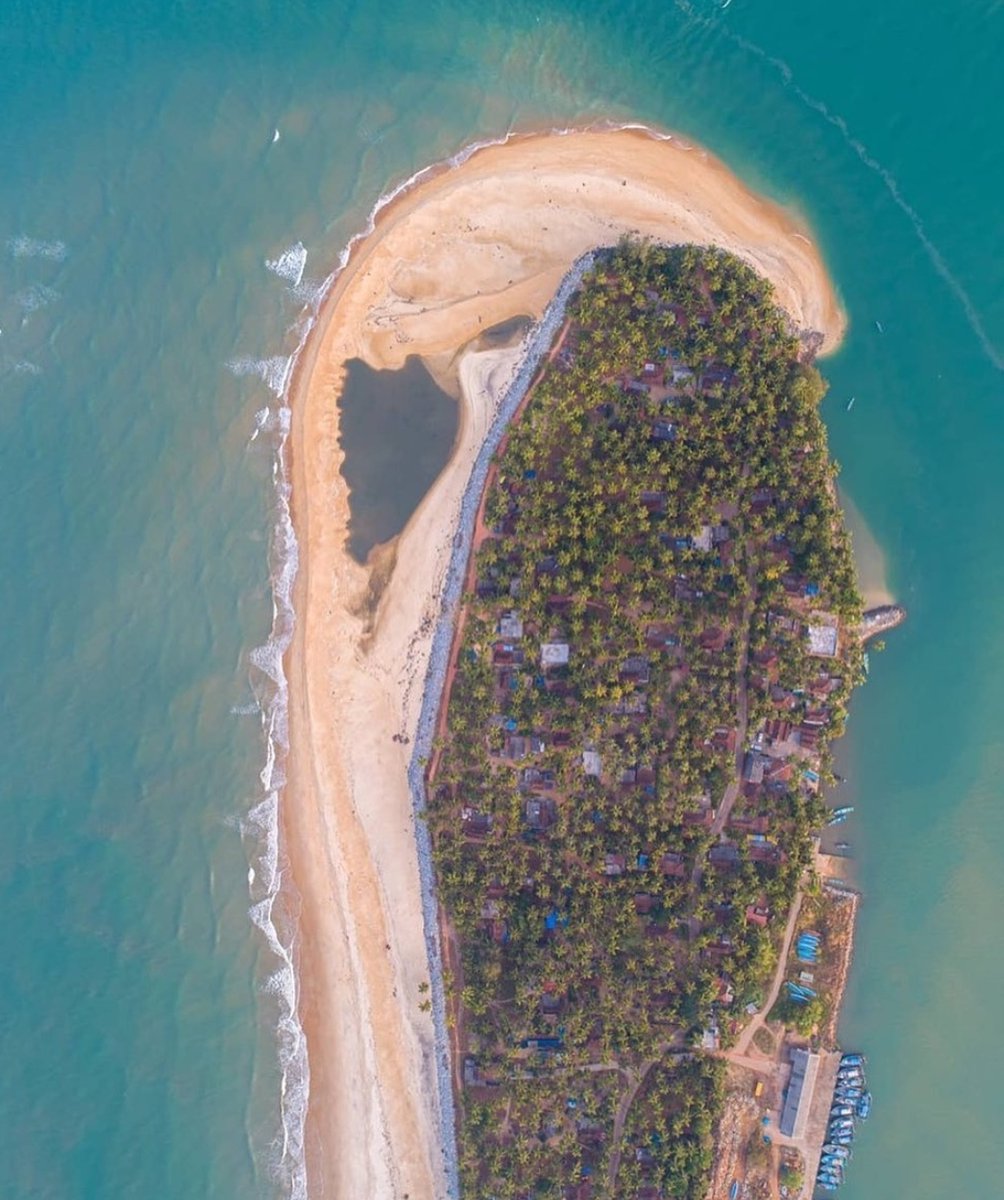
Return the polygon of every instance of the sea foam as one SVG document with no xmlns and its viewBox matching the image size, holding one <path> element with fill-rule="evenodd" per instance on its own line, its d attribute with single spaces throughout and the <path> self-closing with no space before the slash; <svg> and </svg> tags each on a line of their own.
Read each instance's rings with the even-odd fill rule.
<svg viewBox="0 0 1004 1200">
<path fill-rule="evenodd" d="M 15 295 L 14 299 L 23 313 L 27 315 L 47 306 L 60 298 L 60 293 L 51 287 L 41 284 L 33 284 Z"/>
<path fill-rule="evenodd" d="M 303 277 L 307 258 L 307 251 L 302 242 L 299 241 L 272 260 L 266 259 L 266 267 L 275 274 L 290 283 L 294 288 L 298 287 Z"/>
<path fill-rule="evenodd" d="M 59 240 L 46 240 L 36 239 L 23 234 L 10 237 L 6 240 L 6 245 L 11 255 L 15 258 L 41 258 L 53 261 L 63 261 L 68 255 L 68 249 L 65 243 Z"/>
</svg>

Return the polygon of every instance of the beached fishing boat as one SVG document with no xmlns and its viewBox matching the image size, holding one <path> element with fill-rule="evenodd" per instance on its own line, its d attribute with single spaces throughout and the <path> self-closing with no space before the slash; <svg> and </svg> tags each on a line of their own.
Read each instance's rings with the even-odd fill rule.
<svg viewBox="0 0 1004 1200">
<path fill-rule="evenodd" d="M 847 819 L 854 811 L 854 806 L 845 806 L 832 811 L 827 823 L 830 827 L 841 823 Z"/>
</svg>

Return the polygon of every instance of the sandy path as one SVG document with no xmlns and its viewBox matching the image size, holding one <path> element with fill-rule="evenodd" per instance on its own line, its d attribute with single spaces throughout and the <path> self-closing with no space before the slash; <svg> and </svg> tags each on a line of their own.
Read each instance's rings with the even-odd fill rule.
<svg viewBox="0 0 1004 1200">
<path fill-rule="evenodd" d="M 452 352 L 489 326 L 519 314 L 539 315 L 572 262 L 586 250 L 634 232 L 668 241 L 714 242 L 734 251 L 774 281 L 781 301 L 800 325 L 823 332 L 829 349 L 841 340 L 843 317 L 817 252 L 795 218 L 748 192 L 725 168 L 698 149 L 631 130 L 523 138 L 477 152 L 461 167 L 433 175 L 389 205 L 336 282 L 301 361 L 294 387 L 292 432 L 293 517 L 302 556 L 295 596 L 297 626 L 286 664 L 290 690 L 290 758 L 284 808 L 285 841 L 302 903 L 300 958 L 303 1015 L 309 1050 L 308 1168 L 311 1196 L 355 1200 L 432 1200 L 445 1194 L 431 1021 L 419 1008 L 421 983 L 429 977 L 407 775 L 408 748 L 392 736 L 414 733 L 438 600 L 465 480 L 513 361 L 503 351 L 469 357 L 460 363 L 464 418 L 455 454 L 393 550 L 382 557 L 375 605 L 371 576 L 346 555 L 347 493 L 341 473 L 337 401 L 345 360 L 357 355 L 376 367 L 399 367 L 407 355 Z"/>
</svg>

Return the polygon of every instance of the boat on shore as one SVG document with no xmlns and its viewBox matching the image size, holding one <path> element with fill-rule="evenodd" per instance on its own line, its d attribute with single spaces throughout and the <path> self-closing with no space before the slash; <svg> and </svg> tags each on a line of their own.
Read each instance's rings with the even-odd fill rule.
<svg viewBox="0 0 1004 1200">
<path fill-rule="evenodd" d="M 854 806 L 842 806 L 832 811 L 827 823 L 830 827 L 841 823 L 847 819 L 854 811 Z"/>
<path fill-rule="evenodd" d="M 866 1089 L 865 1056 L 857 1053 L 848 1053 L 841 1056 L 837 1070 L 824 1144 L 821 1148 L 815 1186 L 824 1191 L 836 1191 L 844 1183 L 844 1169 L 853 1156 L 853 1145 L 857 1121 L 867 1119 L 871 1109 L 871 1095 Z M 834 815 L 838 820 L 845 819 L 851 809 L 837 809 Z"/>
</svg>

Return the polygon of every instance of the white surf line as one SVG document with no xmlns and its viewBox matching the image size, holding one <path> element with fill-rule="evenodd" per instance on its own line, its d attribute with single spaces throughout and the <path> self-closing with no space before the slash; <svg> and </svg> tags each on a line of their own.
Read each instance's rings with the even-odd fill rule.
<svg viewBox="0 0 1004 1200">
<path fill-rule="evenodd" d="M 1004 357 L 991 340 L 976 307 L 965 288 L 950 268 L 943 254 L 927 233 L 920 215 L 904 196 L 894 175 L 875 158 L 861 141 L 853 135 L 845 119 L 832 111 L 825 103 L 806 92 L 796 81 L 792 69 L 785 61 L 774 56 L 755 43 L 728 28 L 724 23 L 696 12 L 688 0 L 673 0 L 677 8 L 693 20 L 717 31 L 741 49 L 759 58 L 773 68 L 781 77 L 785 87 L 806 105 L 839 131 L 845 142 L 864 165 L 881 179 L 893 201 L 908 219 L 936 272 L 946 284 L 959 303 L 970 326 L 986 356 L 997 370 L 1004 371 Z"/>
</svg>

